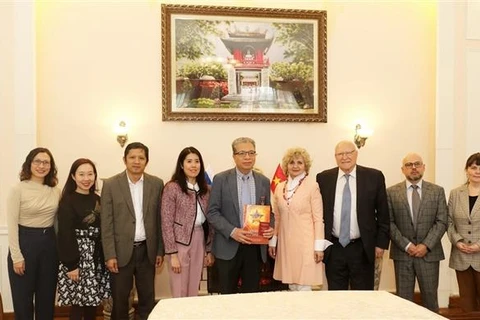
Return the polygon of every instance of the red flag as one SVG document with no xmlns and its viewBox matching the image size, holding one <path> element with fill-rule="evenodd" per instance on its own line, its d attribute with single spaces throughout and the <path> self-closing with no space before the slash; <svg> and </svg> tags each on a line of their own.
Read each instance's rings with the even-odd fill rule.
<svg viewBox="0 0 480 320">
<path fill-rule="evenodd" d="M 271 186 L 271 191 L 274 192 L 278 184 L 286 180 L 286 177 L 280 165 L 281 164 L 279 164 L 272 179 Z"/>
</svg>

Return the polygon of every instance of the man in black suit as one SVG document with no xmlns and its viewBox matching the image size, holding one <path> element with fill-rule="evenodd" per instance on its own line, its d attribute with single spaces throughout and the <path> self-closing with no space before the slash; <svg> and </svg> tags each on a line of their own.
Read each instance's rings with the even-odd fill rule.
<svg viewBox="0 0 480 320">
<path fill-rule="evenodd" d="M 325 238 L 334 244 L 326 249 L 324 259 L 329 290 L 360 290 L 374 290 L 374 265 L 376 257 L 382 257 L 389 244 L 389 216 L 384 175 L 378 170 L 357 165 L 358 151 L 353 143 L 349 141 L 340 141 L 335 148 L 335 157 L 338 167 L 326 170 L 318 174 L 316 178 L 320 188 L 323 200 L 325 231 Z"/>
</svg>

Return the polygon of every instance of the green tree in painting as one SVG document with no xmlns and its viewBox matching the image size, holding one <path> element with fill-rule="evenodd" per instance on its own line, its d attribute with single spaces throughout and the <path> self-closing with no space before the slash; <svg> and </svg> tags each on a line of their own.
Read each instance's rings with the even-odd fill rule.
<svg viewBox="0 0 480 320">
<path fill-rule="evenodd" d="M 227 73 L 223 65 L 219 62 L 209 62 L 205 63 L 195 62 L 189 62 L 181 67 L 177 72 L 177 77 L 185 77 L 191 79 L 199 79 L 205 76 L 211 76 L 217 80 L 227 79 Z"/>
<path fill-rule="evenodd" d="M 272 65 L 271 76 L 274 80 L 293 81 L 295 80 L 300 81 L 307 81 L 312 80 L 313 72 L 313 67 L 302 62 L 296 63 L 281 62 L 277 62 Z"/>
<path fill-rule="evenodd" d="M 285 59 L 290 59 L 294 63 L 303 63 L 307 65 L 313 65 L 314 51 L 313 39 L 314 33 L 313 24 L 299 23 L 272 23 L 276 30 L 276 37 L 275 41 L 284 45 L 285 49 L 284 54 Z"/>
<path fill-rule="evenodd" d="M 191 60 L 196 60 L 203 56 L 214 55 L 214 44 L 208 39 L 207 35 L 221 36 L 222 32 L 217 27 L 225 21 L 194 20 L 184 19 L 177 19 L 175 22 L 176 59 L 178 60 L 184 58 Z"/>
</svg>

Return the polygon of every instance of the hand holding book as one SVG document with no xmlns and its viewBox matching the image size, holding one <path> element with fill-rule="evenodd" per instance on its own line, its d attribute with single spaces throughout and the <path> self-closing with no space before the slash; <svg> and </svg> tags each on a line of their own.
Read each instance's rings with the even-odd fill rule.
<svg viewBox="0 0 480 320">
<path fill-rule="evenodd" d="M 270 206 L 264 205 L 245 205 L 244 208 L 244 224 L 243 230 L 248 232 L 251 244 L 268 244 L 268 240 L 273 234 L 273 228 L 270 227 Z"/>
</svg>

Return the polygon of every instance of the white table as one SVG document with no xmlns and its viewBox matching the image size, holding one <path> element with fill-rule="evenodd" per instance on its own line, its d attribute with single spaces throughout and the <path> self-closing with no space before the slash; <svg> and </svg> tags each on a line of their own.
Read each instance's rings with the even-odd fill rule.
<svg viewBox="0 0 480 320">
<path fill-rule="evenodd" d="M 160 301 L 150 315 L 149 320 L 196 319 L 291 319 L 377 319 L 385 320 L 394 319 L 398 320 L 441 319 L 445 318 L 411 302 L 384 291 L 323 291 L 301 292 L 284 292 L 224 295 L 215 295 L 185 298 L 173 298 Z"/>
</svg>

